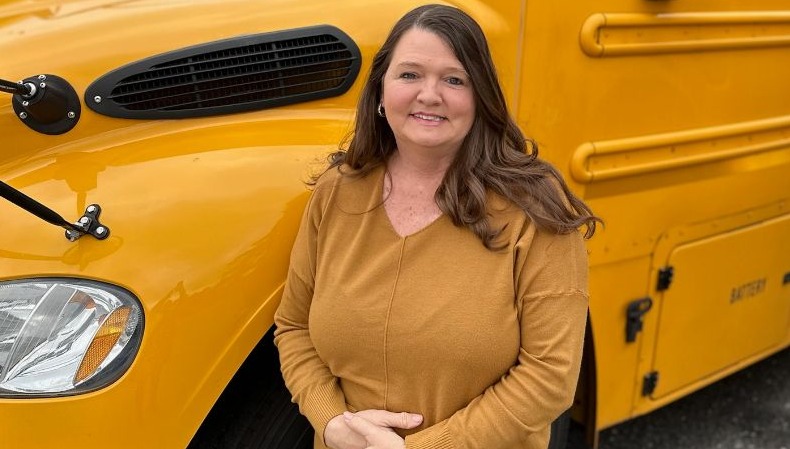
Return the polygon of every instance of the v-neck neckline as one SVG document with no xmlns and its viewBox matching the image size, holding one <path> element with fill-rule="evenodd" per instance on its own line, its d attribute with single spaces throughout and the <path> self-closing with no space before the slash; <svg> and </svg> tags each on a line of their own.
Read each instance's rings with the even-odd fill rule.
<svg viewBox="0 0 790 449">
<path fill-rule="evenodd" d="M 375 199 L 379 201 L 380 207 L 377 208 L 382 216 L 390 232 L 400 240 L 405 240 L 411 237 L 415 237 L 425 232 L 442 220 L 447 215 L 441 210 L 439 215 L 424 226 L 411 233 L 403 235 L 397 231 L 389 214 L 385 205 L 385 199 L 383 198 L 384 184 L 386 182 L 387 174 L 386 166 L 382 165 L 378 170 L 377 177 L 373 194 Z"/>
</svg>

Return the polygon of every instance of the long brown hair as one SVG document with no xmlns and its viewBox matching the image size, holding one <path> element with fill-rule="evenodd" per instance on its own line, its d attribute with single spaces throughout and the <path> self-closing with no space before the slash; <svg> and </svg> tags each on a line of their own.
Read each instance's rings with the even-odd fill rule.
<svg viewBox="0 0 790 449">
<path fill-rule="evenodd" d="M 492 229 L 489 222 L 486 195 L 488 190 L 510 200 L 521 208 L 539 228 L 562 234 L 571 233 L 582 226 L 586 226 L 585 239 L 592 236 L 599 221 L 587 205 L 570 191 L 558 170 L 538 157 L 538 148 L 535 142 L 525 137 L 509 114 L 483 31 L 471 17 L 459 9 L 441 5 L 425 5 L 410 11 L 397 22 L 373 60 L 367 80 L 358 103 L 354 132 L 343 146 L 347 147 L 329 156 L 330 167 L 346 166 L 351 169 L 342 172 L 348 176 L 364 176 L 376 167 L 385 163 L 397 147 L 394 135 L 386 120 L 377 115 L 384 76 L 388 68 L 394 48 L 404 33 L 414 27 L 434 33 L 444 40 L 469 74 L 475 94 L 476 118 L 435 195 L 439 208 L 450 217 L 456 226 L 465 226 L 475 233 L 489 250 L 499 248 L 493 242 L 503 229 Z"/>
</svg>

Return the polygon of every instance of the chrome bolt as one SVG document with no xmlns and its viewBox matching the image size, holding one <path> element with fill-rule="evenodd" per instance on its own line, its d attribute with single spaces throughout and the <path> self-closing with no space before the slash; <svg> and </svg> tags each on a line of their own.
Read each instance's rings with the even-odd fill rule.
<svg viewBox="0 0 790 449">
<path fill-rule="evenodd" d="M 45 80 L 46 78 L 46 76 L 42 74 L 43 75 L 39 75 L 38 78 L 40 80 Z"/>
<path fill-rule="evenodd" d="M 89 222 L 89 218 L 87 217 L 81 217 L 79 220 L 79 222 L 83 224 L 87 224 Z"/>
<path fill-rule="evenodd" d="M 46 88 L 46 83 L 43 82 L 38 85 L 43 89 L 44 88 Z"/>
<path fill-rule="evenodd" d="M 67 115 L 68 117 L 68 118 L 72 119 L 75 118 L 76 114 L 72 111 L 69 111 Z"/>
<path fill-rule="evenodd" d="M 22 104 L 23 106 L 27 107 L 29 104 L 29 102 L 27 101 L 23 101 Z"/>
<path fill-rule="evenodd" d="M 28 115 L 27 114 L 26 112 L 21 112 L 19 115 L 20 119 L 24 120 L 25 119 L 26 119 Z"/>
<path fill-rule="evenodd" d="M 97 227 L 95 231 L 98 235 L 100 235 L 104 234 L 106 229 L 104 227 L 100 226 L 101 227 Z"/>
<path fill-rule="evenodd" d="M 87 208 L 87 212 L 92 213 L 96 211 L 96 207 L 92 205 Z"/>
<path fill-rule="evenodd" d="M 101 103 L 102 99 L 102 97 L 97 95 L 97 96 L 94 97 L 95 104 L 96 103 Z"/>
</svg>

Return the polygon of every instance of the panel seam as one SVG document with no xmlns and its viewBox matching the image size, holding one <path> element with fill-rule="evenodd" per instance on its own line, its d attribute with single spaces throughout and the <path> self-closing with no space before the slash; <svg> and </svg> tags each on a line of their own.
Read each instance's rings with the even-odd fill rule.
<svg viewBox="0 0 790 449">
<path fill-rule="evenodd" d="M 384 369 L 384 388 L 383 409 L 387 410 L 389 384 L 388 373 L 388 347 L 388 333 L 391 315 L 391 312 L 395 294 L 399 280 L 402 264 L 406 238 L 402 238 L 395 277 L 387 308 L 384 329 L 383 353 Z"/>
</svg>

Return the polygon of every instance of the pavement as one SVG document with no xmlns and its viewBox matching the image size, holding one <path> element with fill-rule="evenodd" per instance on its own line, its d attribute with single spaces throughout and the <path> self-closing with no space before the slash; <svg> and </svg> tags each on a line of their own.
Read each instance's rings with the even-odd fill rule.
<svg viewBox="0 0 790 449">
<path fill-rule="evenodd" d="M 649 414 L 602 431 L 599 449 L 790 449 L 790 349 L 786 349 L 765 360 Z M 587 449 L 582 440 L 579 429 L 572 429 L 568 449 Z"/>
</svg>

